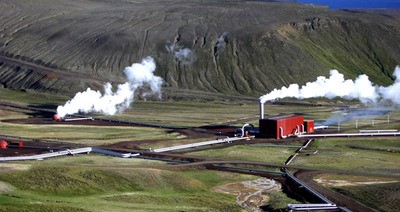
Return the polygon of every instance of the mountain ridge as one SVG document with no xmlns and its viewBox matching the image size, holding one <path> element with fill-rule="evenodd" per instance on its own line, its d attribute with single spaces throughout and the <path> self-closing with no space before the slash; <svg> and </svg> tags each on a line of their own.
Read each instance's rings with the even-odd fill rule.
<svg viewBox="0 0 400 212">
<path fill-rule="evenodd" d="M 339 69 L 346 77 L 354 79 L 357 75 L 366 74 L 378 85 L 387 85 L 393 82 L 392 72 L 400 60 L 400 23 L 397 10 L 373 10 L 330 10 L 325 7 L 292 3 L 285 3 L 254 1 L 118 1 L 57 1 L 43 0 L 25 3 L 21 0 L 11 1 L 0 1 L 3 6 L 0 24 L 3 28 L 0 32 L 0 71 L 0 82 L 4 87 L 16 89 L 32 89 L 51 92 L 72 94 L 90 87 L 100 89 L 105 81 L 119 83 L 124 81 L 123 69 L 147 56 L 152 56 L 157 64 L 156 74 L 162 77 L 167 88 L 221 93 L 222 94 L 256 96 L 266 93 L 272 89 L 293 83 L 303 84 L 321 75 L 327 76 L 330 69 Z M 40 71 L 46 67 L 52 69 L 57 74 Z M 13 59 L 13 63 L 3 57 Z M 26 63 L 37 64 L 33 66 Z"/>
</svg>

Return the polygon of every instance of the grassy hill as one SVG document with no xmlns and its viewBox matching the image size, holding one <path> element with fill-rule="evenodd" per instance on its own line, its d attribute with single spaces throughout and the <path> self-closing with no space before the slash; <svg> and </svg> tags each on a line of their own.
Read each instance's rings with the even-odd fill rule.
<svg viewBox="0 0 400 212">
<path fill-rule="evenodd" d="M 148 1 L 126 0 L 84 0 L 74 1 L 50 0 L 28 1 L 19 0 L 11 1 L 0 0 L 0 83 L 5 87 L 17 89 L 31 89 L 70 94 L 88 87 L 99 88 L 105 81 L 124 82 L 123 69 L 146 56 L 154 57 L 157 64 L 157 74 L 166 80 L 165 86 L 171 91 L 178 89 L 235 95 L 239 94 L 257 96 L 277 87 L 295 82 L 301 84 L 313 79 L 320 75 L 328 75 L 331 68 L 335 68 L 352 78 L 362 73 L 368 74 L 375 83 L 385 85 L 390 84 L 393 80 L 391 75 L 395 65 L 400 64 L 400 26 L 399 11 L 394 10 L 352 11 L 330 10 L 324 7 L 286 2 L 246 1 L 166 1 L 156 0 Z"/>
</svg>

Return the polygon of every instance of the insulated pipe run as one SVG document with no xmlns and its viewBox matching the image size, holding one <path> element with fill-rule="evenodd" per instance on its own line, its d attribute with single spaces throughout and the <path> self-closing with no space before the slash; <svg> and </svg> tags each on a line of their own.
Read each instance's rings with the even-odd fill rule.
<svg viewBox="0 0 400 212">
<path fill-rule="evenodd" d="M 280 127 L 279 130 L 280 130 L 280 134 L 281 138 L 285 138 L 288 136 L 284 136 L 284 131 L 283 127 Z"/>
<path fill-rule="evenodd" d="M 264 119 L 264 103 L 262 102 L 260 102 L 260 119 Z"/>
<path fill-rule="evenodd" d="M 90 120 L 94 121 L 94 118 L 90 117 L 84 117 L 82 118 L 74 118 L 64 119 L 65 122 L 82 121 L 85 120 Z"/>
<path fill-rule="evenodd" d="M 250 127 L 254 128 L 255 127 L 251 124 L 244 124 L 241 129 L 242 132 L 241 137 L 245 137 L 245 127 Z"/>
</svg>

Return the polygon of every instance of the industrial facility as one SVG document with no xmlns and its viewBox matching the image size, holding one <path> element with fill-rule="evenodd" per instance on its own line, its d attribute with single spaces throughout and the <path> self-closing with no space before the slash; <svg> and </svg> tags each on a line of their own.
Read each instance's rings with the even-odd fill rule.
<svg viewBox="0 0 400 212">
<path fill-rule="evenodd" d="M 307 180 L 310 179 L 304 169 L 291 164 L 297 157 L 313 155 L 317 154 L 318 150 L 311 154 L 311 149 L 306 149 L 313 143 L 315 138 L 336 137 L 400 136 L 400 132 L 395 129 L 363 129 L 356 133 L 345 133 L 319 132 L 313 135 L 314 130 L 327 129 L 329 126 L 314 126 L 314 120 L 305 120 L 304 116 L 296 114 L 287 114 L 264 117 L 264 104 L 260 103 L 259 129 L 257 129 L 251 124 L 244 124 L 240 129 L 233 125 L 208 125 L 195 128 L 178 127 L 110 119 L 98 117 L 89 117 L 82 115 L 70 115 L 63 117 L 54 113 L 52 124 L 66 124 L 106 126 L 135 126 L 167 129 L 165 132 L 177 132 L 197 138 L 215 137 L 211 140 L 191 143 L 173 144 L 154 149 L 137 148 L 131 145 L 137 141 L 122 142 L 105 146 L 88 146 L 84 143 L 61 142 L 57 140 L 51 140 L 28 138 L 0 134 L 0 148 L 2 152 L 0 156 L 0 162 L 30 160 L 41 160 L 55 157 L 87 153 L 94 153 L 123 158 L 139 158 L 155 160 L 178 164 L 188 164 L 196 162 L 207 169 L 223 171 L 247 173 L 255 175 L 270 176 L 275 179 L 279 177 L 285 185 L 301 197 L 307 198 L 306 204 L 287 204 L 288 209 L 293 211 L 316 210 L 349 211 L 341 202 L 332 202 L 325 193 L 321 193 L 308 184 Z M 245 145 L 258 143 L 267 144 L 264 146 L 281 146 L 285 148 L 299 148 L 283 164 L 240 161 L 225 161 L 222 165 L 220 160 L 208 159 L 184 155 L 189 152 L 228 147 L 235 145 Z M 45 110 L 0 102 L 0 105 L 35 111 L 50 112 Z M 24 123 L 30 123 L 47 124 L 52 119 L 48 118 L 32 118 L 35 122 L 24 119 Z M 284 142 L 304 143 L 300 146 L 275 144 Z M 293 139 L 283 139 L 289 137 L 297 137 Z M 272 169 L 265 171 L 265 166 Z M 296 174 L 290 172 L 297 169 Z M 255 136 L 261 138 L 252 140 Z M 288 164 L 291 170 L 287 170 Z"/>
<path fill-rule="evenodd" d="M 279 139 L 306 133 L 310 133 L 314 132 L 314 120 L 304 120 L 304 116 L 291 114 L 287 115 L 276 116 L 264 118 L 264 104 L 260 102 L 260 108 L 259 131 L 259 137 L 266 138 L 272 138 Z"/>
</svg>

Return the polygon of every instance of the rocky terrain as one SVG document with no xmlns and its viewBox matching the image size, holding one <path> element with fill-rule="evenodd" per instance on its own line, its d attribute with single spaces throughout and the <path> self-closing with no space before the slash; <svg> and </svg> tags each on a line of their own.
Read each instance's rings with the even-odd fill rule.
<svg viewBox="0 0 400 212">
<path fill-rule="evenodd" d="M 209 0 L 185 1 L 153 0 L 149 1 L 129 0 L 40 0 L 34 1 L 16 0 L 10 1 L 0 0 L 0 84 L 4 87 L 16 89 L 28 89 L 71 94 L 89 87 L 100 88 L 105 81 L 117 83 L 124 81 L 123 71 L 125 67 L 140 61 L 143 57 L 150 56 L 154 58 L 157 64 L 156 74 L 164 79 L 167 90 L 179 90 L 237 95 L 259 96 L 277 87 L 295 82 L 302 84 L 321 75 L 328 75 L 331 68 L 337 69 L 351 79 L 365 72 L 376 84 L 387 85 L 393 82 L 392 71 L 400 62 L 400 10 L 331 10 L 325 7 L 286 2 L 246 1 L 213 1 Z"/>
</svg>

